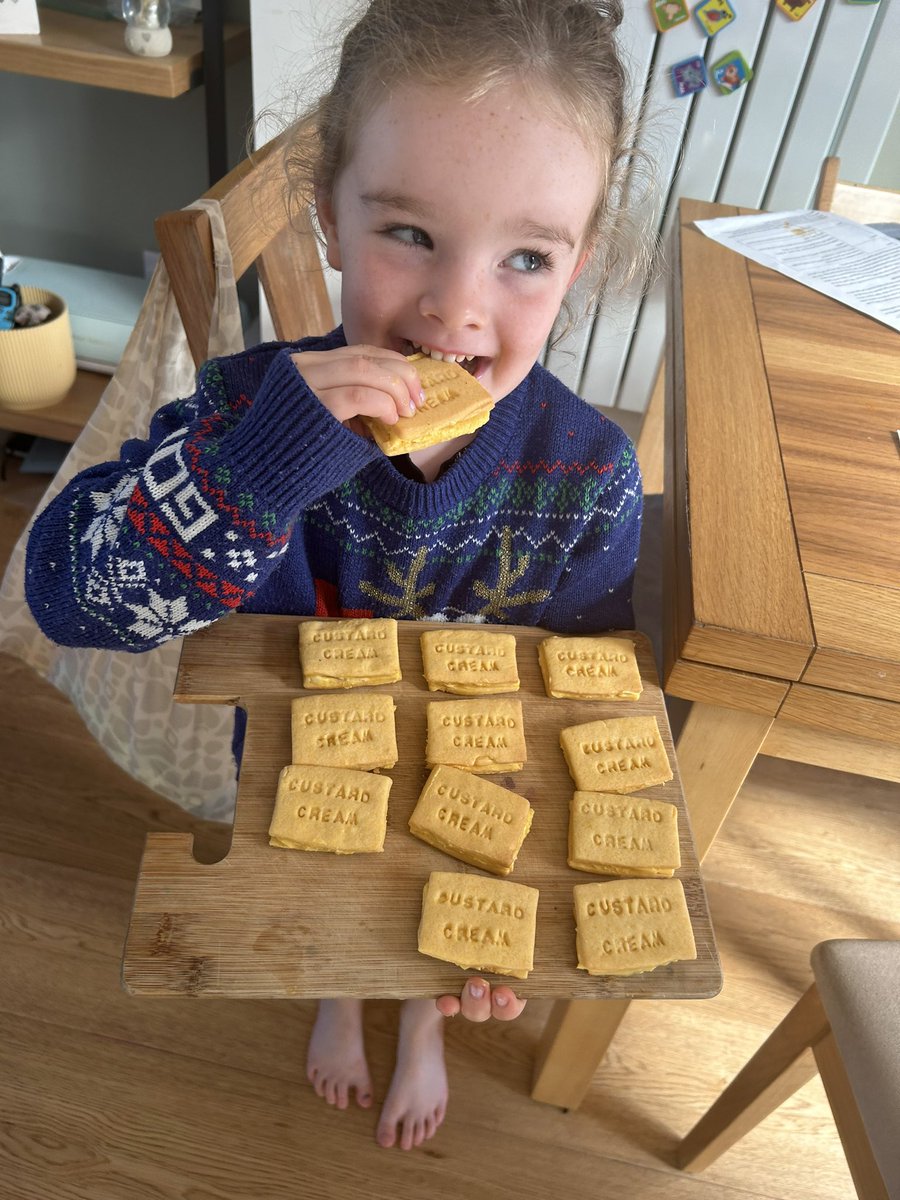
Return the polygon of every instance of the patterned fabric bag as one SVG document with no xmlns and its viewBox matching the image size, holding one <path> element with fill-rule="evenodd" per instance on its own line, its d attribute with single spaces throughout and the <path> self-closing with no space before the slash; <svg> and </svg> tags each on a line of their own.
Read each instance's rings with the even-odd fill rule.
<svg viewBox="0 0 900 1200">
<path fill-rule="evenodd" d="M 226 821 L 232 818 L 236 784 L 231 742 L 234 719 L 233 707 L 173 703 L 172 694 L 181 645 L 180 638 L 141 654 L 60 647 L 48 640 L 35 623 L 24 599 L 24 559 L 30 523 L 14 548 L 0 588 L 0 650 L 24 660 L 71 699 L 86 725 L 113 761 L 141 782 L 200 817 Z M 160 259 L 121 361 L 93 414 L 39 503 L 38 512 L 79 472 L 94 463 L 116 459 L 124 440 L 146 436 L 151 417 L 158 407 L 194 391 L 195 369 L 164 265 Z M 208 352 L 211 358 L 244 348 L 233 268 L 218 202 L 202 200 L 193 205 L 207 210 L 213 233 L 217 287 Z"/>
</svg>

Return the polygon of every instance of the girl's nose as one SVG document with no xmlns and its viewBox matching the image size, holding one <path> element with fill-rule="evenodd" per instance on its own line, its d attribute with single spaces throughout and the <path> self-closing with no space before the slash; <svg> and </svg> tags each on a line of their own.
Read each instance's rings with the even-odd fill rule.
<svg viewBox="0 0 900 1200">
<path fill-rule="evenodd" d="M 433 274 L 427 287 L 420 298 L 419 307 L 422 315 L 437 320 L 448 330 L 481 329 L 486 325 L 485 290 L 474 273 L 461 268 L 447 268 Z"/>
</svg>

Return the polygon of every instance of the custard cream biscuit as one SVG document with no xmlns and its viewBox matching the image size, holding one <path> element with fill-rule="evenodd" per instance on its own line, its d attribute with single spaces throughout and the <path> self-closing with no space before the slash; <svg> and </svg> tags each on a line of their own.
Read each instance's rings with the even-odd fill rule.
<svg viewBox="0 0 900 1200">
<path fill-rule="evenodd" d="M 636 795 L 627 796 L 575 790 L 570 806 L 568 864 L 571 868 L 597 874 L 644 877 L 671 877 L 681 864 L 676 807 L 671 804 Z"/>
<path fill-rule="evenodd" d="M 423 890 L 422 912 L 418 933 L 418 949 L 420 953 L 469 969 L 484 971 L 525 979 L 533 965 L 538 889 L 511 882 L 462 873 L 432 872 Z"/>
<path fill-rule="evenodd" d="M 423 405 L 414 415 L 400 417 L 394 425 L 388 425 L 375 418 L 363 417 L 379 447 L 389 456 L 412 452 L 474 431 L 487 422 L 495 400 L 474 377 L 456 362 L 439 361 L 421 353 L 407 356 L 417 369 L 425 397 Z"/>
<path fill-rule="evenodd" d="M 518 691 L 520 686 L 516 657 L 516 642 L 513 634 L 495 632 L 488 626 L 482 631 L 455 631 L 451 624 L 446 630 L 429 631 L 422 634 L 421 641 L 424 674 L 429 690 L 464 695 L 472 695 Z"/>
<path fill-rule="evenodd" d="M 486 774 L 521 770 L 527 758 L 521 701 L 508 699 L 477 699 L 479 700 L 435 701 L 426 703 L 426 763 L 429 767 L 441 764 L 452 766 L 464 771 Z"/>
<path fill-rule="evenodd" d="M 409 820 L 409 829 L 416 837 L 464 862 L 503 875 L 511 873 L 520 849 L 531 827 L 534 812 L 527 799 L 512 791 L 448 766 L 437 766 L 432 770 Z"/>
<path fill-rule="evenodd" d="M 391 696 L 382 694 L 363 694 L 357 697 L 342 695 L 311 696 L 293 699 L 291 707 L 292 763 L 350 767 L 360 770 L 391 768 L 396 764 L 398 756 L 394 716 L 395 706 Z"/>
<path fill-rule="evenodd" d="M 385 837 L 388 799 L 392 781 L 389 777 L 351 769 L 308 765 L 288 765 L 280 773 L 273 816 L 269 828 L 269 845 L 283 848 L 344 854 L 382 852 Z"/>
<path fill-rule="evenodd" d="M 631 639 L 616 637 L 553 637 L 544 638 L 538 647 L 539 660 L 548 696 L 557 698 L 582 699 L 636 700 L 640 697 L 643 687 L 637 663 L 634 644 Z"/>
<path fill-rule="evenodd" d="M 598 721 L 565 728 L 560 732 L 560 743 L 571 775 L 578 790 L 624 794 L 669 781 L 673 775 L 655 716 L 638 716 Z"/>
<path fill-rule="evenodd" d="M 634 975 L 676 961 L 696 959 L 697 953 L 682 883 L 677 879 L 653 879 L 649 880 L 621 880 L 574 885 L 573 889 L 576 927 L 577 966 L 592 975 Z"/>
<path fill-rule="evenodd" d="M 389 684 L 401 680 L 399 656 L 397 622 L 389 618 L 349 618 L 323 621 L 304 621 L 299 626 L 300 658 L 304 688 L 344 688 Z"/>
</svg>

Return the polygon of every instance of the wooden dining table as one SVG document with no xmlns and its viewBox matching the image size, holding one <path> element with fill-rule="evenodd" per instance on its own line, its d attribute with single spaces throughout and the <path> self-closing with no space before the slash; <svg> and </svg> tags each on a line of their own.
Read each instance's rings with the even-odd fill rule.
<svg viewBox="0 0 900 1200">
<path fill-rule="evenodd" d="M 884 324 L 715 242 L 696 229 L 695 220 L 750 211 L 701 201 L 681 200 L 673 247 L 669 302 L 664 519 L 665 586 L 664 691 L 692 702 L 676 746 L 699 857 L 704 857 L 758 753 L 900 782 L 900 334 Z"/>
<path fill-rule="evenodd" d="M 456 697 L 429 691 L 423 673 L 420 633 L 449 626 L 425 621 L 398 621 L 401 682 L 377 687 L 394 700 L 399 760 L 393 769 L 384 852 L 363 854 L 307 853 L 270 846 L 268 834 L 281 769 L 291 761 L 291 700 L 312 693 L 303 688 L 298 647 L 298 618 L 237 613 L 185 639 L 175 689 L 176 701 L 239 705 L 248 716 L 231 846 L 219 863 L 197 862 L 190 833 L 150 834 L 143 855 L 124 955 L 123 984 L 135 996 L 310 998 L 340 996 L 409 998 L 458 993 L 470 972 L 417 951 L 417 933 L 424 885 L 433 871 L 457 872 L 461 881 L 479 871 L 412 836 L 407 823 L 429 772 L 425 760 L 426 704 Z M 509 879 L 539 889 L 534 966 L 525 980 L 480 971 L 492 984 L 509 983 L 519 995 L 555 1001 L 535 1051 L 533 1098 L 565 1108 L 577 1106 L 630 1000 L 704 999 L 721 990 L 721 971 L 651 643 L 642 633 L 631 631 L 643 684 L 639 699 L 613 701 L 549 698 L 537 657 L 547 631 L 521 626 L 503 626 L 515 637 L 520 689 L 510 696 L 522 703 L 527 752 L 524 769 L 486 777 L 530 799 L 535 818 Z M 683 886 L 697 955 L 629 976 L 591 975 L 577 966 L 572 887 L 609 878 L 571 869 L 567 862 L 569 809 L 574 789 L 558 739 L 563 727 L 623 716 L 655 717 L 674 777 L 639 792 L 677 808 L 681 865 L 675 873 Z M 639 895 L 641 880 L 621 880 L 627 895 Z M 452 625 L 451 629 L 485 636 L 485 626 Z"/>
</svg>

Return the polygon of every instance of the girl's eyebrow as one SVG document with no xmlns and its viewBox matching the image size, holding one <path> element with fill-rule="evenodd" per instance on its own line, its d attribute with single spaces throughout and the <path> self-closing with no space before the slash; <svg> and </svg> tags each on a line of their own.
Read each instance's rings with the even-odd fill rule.
<svg viewBox="0 0 900 1200">
<path fill-rule="evenodd" d="M 360 199 L 366 206 L 386 208 L 402 212 L 425 222 L 433 219 L 435 210 L 432 206 L 407 195 L 385 191 L 362 193 Z M 575 249 L 576 239 L 567 228 L 529 220 L 520 221 L 514 220 L 507 224 L 510 236 L 517 238 L 536 239 L 567 246 L 570 249 Z"/>
<path fill-rule="evenodd" d="M 363 203 L 368 206 L 387 208 L 401 211 L 421 219 L 430 219 L 433 215 L 432 207 L 403 194 L 384 191 L 363 193 L 360 198 Z"/>
<path fill-rule="evenodd" d="M 537 222 L 527 221 L 521 224 L 515 224 L 510 230 L 517 235 L 563 244 L 571 249 L 575 249 L 576 240 L 568 229 L 562 226 L 548 225 Z"/>
</svg>

